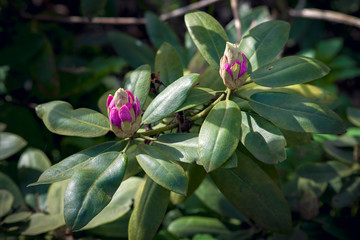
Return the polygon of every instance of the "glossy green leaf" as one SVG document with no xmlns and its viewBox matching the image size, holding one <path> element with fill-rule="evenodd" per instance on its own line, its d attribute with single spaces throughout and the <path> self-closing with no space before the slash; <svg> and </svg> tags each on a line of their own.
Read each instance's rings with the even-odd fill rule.
<svg viewBox="0 0 360 240">
<path fill-rule="evenodd" d="M 288 130 L 300 132 L 322 133 L 339 134 L 344 133 L 345 131 L 342 121 L 334 112 L 325 106 L 319 105 L 306 98 L 298 96 L 281 93 L 257 93 L 251 96 L 249 104 L 255 111 L 263 117 L 269 120 L 279 127 Z"/>
<path fill-rule="evenodd" d="M 34 213 L 30 218 L 30 220 L 28 226 L 20 233 L 23 235 L 28 235 L 33 236 L 48 232 L 52 230 L 54 230 L 64 225 L 65 225 L 65 223 L 64 218 L 62 214 L 49 215 L 42 213 Z"/>
<path fill-rule="evenodd" d="M 203 204 L 213 211 L 221 215 L 241 220 L 242 221 L 248 221 L 247 217 L 234 206 L 219 190 L 210 178 L 205 178 L 205 179 L 195 192 L 196 196 L 201 200 Z"/>
<path fill-rule="evenodd" d="M 206 171 L 209 172 L 218 168 L 228 160 L 235 150 L 239 142 L 241 119 L 241 113 L 239 107 L 232 101 L 228 100 L 226 101 L 222 101 L 214 106 L 207 116 L 200 130 L 199 137 L 199 146 L 198 150 L 201 161 Z"/>
<path fill-rule="evenodd" d="M 64 197 L 64 216 L 68 227 L 73 230 L 78 230 L 87 224 L 100 212 L 108 205 L 112 197 L 120 185 L 124 175 L 127 163 L 127 157 L 125 154 L 117 152 L 108 152 L 94 158 L 91 162 L 81 169 L 78 170 L 71 178 Z"/>
<path fill-rule="evenodd" d="M 4 189 L 0 190 L 0 218 L 1 218 L 7 214 L 11 209 L 14 201 L 14 198 L 12 194 L 7 190 Z"/>
<path fill-rule="evenodd" d="M 190 90 L 188 96 L 182 105 L 178 108 L 176 112 L 183 111 L 190 108 L 203 104 L 209 101 L 216 96 L 216 91 L 208 88 L 195 87 L 191 89 Z"/>
<path fill-rule="evenodd" d="M 189 90 L 198 78 L 199 74 L 189 74 L 180 78 L 165 88 L 150 104 L 143 115 L 142 119 L 144 124 L 147 124 L 155 122 L 163 118 L 176 111 L 181 104 L 185 101 Z"/>
<path fill-rule="evenodd" d="M 134 68 L 136 68 L 144 64 L 149 64 L 153 69 L 153 63 L 155 55 L 154 51 L 146 45 L 141 41 L 123 33 L 119 32 L 111 32 L 107 34 L 108 39 L 118 55 L 123 58 Z"/>
<path fill-rule="evenodd" d="M 47 198 L 48 212 L 51 214 L 63 214 L 64 208 L 64 198 L 65 194 L 69 181 L 70 180 L 63 180 L 65 181 L 56 182 L 52 184 L 49 188 Z"/>
<path fill-rule="evenodd" d="M 217 68 L 210 66 L 206 68 L 205 72 L 201 74 L 198 80 L 199 84 L 198 86 L 201 87 L 205 88 L 209 88 L 215 91 L 225 91 L 226 87 L 223 83 L 223 81 L 220 76 L 219 71 Z"/>
<path fill-rule="evenodd" d="M 15 208 L 22 206 L 20 205 L 25 205 L 25 203 L 22 195 L 18 187 L 13 181 L 13 180 L 6 175 L 4 173 L 0 172 L 0 190 L 6 190 L 10 192 L 13 196 L 14 197 L 13 206 Z"/>
<path fill-rule="evenodd" d="M 150 66 L 146 64 L 139 67 L 125 76 L 125 77 L 124 89 L 131 91 L 138 99 L 141 105 L 142 109 L 144 105 L 150 89 L 151 77 L 151 70 Z"/>
<path fill-rule="evenodd" d="M 347 206 L 358 199 L 360 196 L 360 177 L 355 177 L 351 184 L 342 190 L 340 193 L 335 195 L 332 200 L 332 205 L 337 208 L 342 208 Z"/>
<path fill-rule="evenodd" d="M 155 61 L 155 72 L 160 72 L 159 77 L 162 82 L 167 86 L 169 85 L 178 79 L 183 76 L 183 68 L 180 57 L 173 46 L 166 42 L 164 42 L 160 47 L 156 54 Z"/>
<path fill-rule="evenodd" d="M 245 155 L 238 152 L 239 163 L 237 168 L 229 169 L 225 169 L 221 168 L 209 174 L 222 193 L 241 211 L 251 218 L 255 220 L 256 223 L 265 228 L 276 231 L 285 231 L 290 229 L 292 225 L 291 220 L 291 215 L 289 207 L 281 191 L 266 173 L 255 163 Z"/>
<path fill-rule="evenodd" d="M 88 164 L 92 162 L 95 157 L 99 157 L 104 158 L 104 162 L 106 157 L 101 154 L 114 151 L 121 151 L 125 147 L 126 143 L 125 141 L 109 141 L 89 148 L 74 154 L 66 158 L 60 162 L 52 166 L 43 172 L 36 183 L 30 184 L 32 185 L 43 184 L 47 184 L 56 182 L 64 180 L 69 178 L 78 170 L 84 167 Z"/>
<path fill-rule="evenodd" d="M 245 34 L 244 34 L 239 47 L 241 51 L 245 54 L 250 63 L 248 67 L 254 71 L 258 68 L 272 61 L 280 52 L 285 45 L 289 36 L 290 26 L 287 22 L 277 20 L 273 20 L 261 24 L 251 29 Z"/>
<path fill-rule="evenodd" d="M 66 102 L 60 101 L 53 101 L 47 103 L 38 105 L 36 108 L 36 112 L 38 116 L 42 119 L 45 125 L 48 129 L 54 133 L 62 135 L 72 136 L 89 137 L 96 137 L 105 135 L 109 130 L 109 120 L 103 115 L 91 109 L 81 108 L 74 110 L 70 104 Z"/>
<path fill-rule="evenodd" d="M 178 38 L 175 33 L 170 26 L 166 24 L 162 21 L 154 14 L 150 12 L 146 12 L 145 15 L 146 21 L 146 25 L 145 25 L 148 35 L 149 36 L 152 43 L 158 48 L 160 48 L 163 43 L 166 42 L 168 43 L 175 48 L 177 53 L 180 57 L 183 64 L 185 64 L 184 51 Z"/>
<path fill-rule="evenodd" d="M 344 139 L 339 138 L 333 141 L 327 141 L 323 142 L 323 146 L 326 153 L 335 158 L 345 163 L 350 163 L 350 164 L 354 163 L 355 159 L 354 158 L 354 150 L 352 145 Z"/>
<path fill-rule="evenodd" d="M 23 194 L 28 205 L 30 205 L 34 210 L 39 209 L 45 211 L 47 207 L 47 198 L 48 186 L 40 186 L 26 187 L 31 183 L 36 181 L 43 171 L 47 169 L 51 166 L 51 162 L 42 150 L 32 148 L 28 148 L 21 156 L 17 166 L 19 175 L 20 187 Z"/>
<path fill-rule="evenodd" d="M 139 200 L 135 205 L 134 210 L 132 214 L 129 222 L 128 237 L 129 240 L 145 240 L 153 238 L 163 220 L 168 204 L 169 200 L 170 192 L 156 183 L 150 178 L 147 178 L 144 186 Z"/>
<path fill-rule="evenodd" d="M 223 223 L 219 220 L 215 218 L 196 216 L 188 216 L 182 217 L 177 219 L 171 223 L 168 227 L 168 231 L 182 238 L 187 237 L 191 237 L 197 234 L 201 233 L 205 233 L 218 235 L 223 234 L 229 234 L 230 232 Z"/>
<path fill-rule="evenodd" d="M 251 73 L 251 78 L 256 84 L 264 86 L 273 87 L 280 87 L 303 83 L 316 79 L 320 78 L 328 74 L 330 70 L 326 65 L 319 61 L 315 59 L 305 57 L 297 56 L 288 56 L 272 62 L 266 64 L 258 68 L 258 69 Z"/>
<path fill-rule="evenodd" d="M 123 180 L 125 180 L 137 174 L 142 171 L 142 169 L 140 165 L 138 163 L 136 159 L 136 155 L 138 154 L 137 144 L 133 144 L 127 149 L 126 153 L 128 158 L 128 162 L 125 174 Z"/>
<path fill-rule="evenodd" d="M 27 145 L 27 143 L 22 137 L 12 133 L 4 132 L 0 132 L 0 160 L 1 160 L 5 159 L 11 156 L 20 150 L 25 146 Z"/>
<path fill-rule="evenodd" d="M 159 137 L 156 142 L 153 143 L 152 146 L 156 146 L 160 148 L 164 152 L 171 155 L 172 159 L 179 161 L 188 163 L 192 163 L 198 160 L 199 158 L 197 150 L 198 146 L 198 135 L 191 133 L 172 133 L 168 134 L 164 134 Z"/>
<path fill-rule="evenodd" d="M 347 117 L 350 122 L 355 125 L 355 126 L 360 127 L 360 109 L 352 108 L 354 107 L 351 107 L 347 108 Z"/>
<path fill-rule="evenodd" d="M 131 214 L 131 210 L 123 216 L 116 220 L 110 223 L 105 224 L 86 230 L 89 232 L 99 236 L 106 237 L 119 238 L 123 238 L 127 239 L 128 235 L 128 227 Z"/>
<path fill-rule="evenodd" d="M 170 154 L 169 154 L 161 148 L 158 147 L 145 145 L 138 145 L 139 152 L 136 158 L 138 162 L 147 175 L 154 181 L 158 184 L 167 189 L 174 192 L 184 195 L 186 195 L 187 191 L 188 180 L 185 173 L 184 169 L 177 163 L 173 160 Z"/>
<path fill-rule="evenodd" d="M 236 153 L 233 153 L 229 159 L 220 167 L 225 168 L 233 168 L 237 167 L 238 163 L 238 161 Z"/>
<path fill-rule="evenodd" d="M 286 159 L 286 153 L 285 151 L 286 141 L 283 135 L 279 129 L 271 123 L 259 116 L 258 115 L 244 112 L 241 112 L 242 115 L 241 120 L 242 121 L 241 128 L 241 142 L 247 149 L 250 152 L 259 160 L 265 163 L 270 164 L 275 164 L 282 161 Z"/>
<path fill-rule="evenodd" d="M 338 177 L 344 177 L 348 176 L 352 174 L 352 169 L 346 165 L 340 162 L 334 161 L 327 161 L 329 162 L 321 163 L 307 163 L 300 166 L 297 170 L 297 174 L 301 177 L 305 178 L 310 179 L 317 182 L 327 182 L 332 180 Z"/>
<path fill-rule="evenodd" d="M 32 214 L 32 212 L 28 211 L 21 211 L 13 214 L 9 215 L 5 218 L 3 222 L 7 224 L 10 224 L 20 222 L 24 222 L 28 220 L 28 219 Z"/>
<path fill-rule="evenodd" d="M 120 186 L 116 191 L 109 204 L 97 215 L 82 229 L 89 229 L 108 223 L 112 222 L 118 219 L 123 216 L 128 212 L 129 212 L 133 203 L 133 199 L 136 192 L 143 181 L 140 177 L 132 177 L 122 182 Z"/>
<path fill-rule="evenodd" d="M 225 31 L 218 21 L 208 14 L 204 12 L 197 11 L 195 12 L 185 14 L 185 23 L 189 33 L 192 39 L 200 52 L 207 62 L 212 66 L 218 69 L 220 60 L 223 55 L 228 38 Z"/>
</svg>

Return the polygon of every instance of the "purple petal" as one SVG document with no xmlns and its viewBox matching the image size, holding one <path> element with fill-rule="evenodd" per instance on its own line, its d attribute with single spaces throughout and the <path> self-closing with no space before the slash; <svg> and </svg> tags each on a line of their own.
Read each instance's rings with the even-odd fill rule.
<svg viewBox="0 0 360 240">
<path fill-rule="evenodd" d="M 245 55 L 242 53 L 241 53 L 243 57 L 243 61 L 246 65 L 246 60 L 247 62 Z"/>
<path fill-rule="evenodd" d="M 119 116 L 118 111 L 116 108 L 112 108 L 110 111 L 110 117 L 109 115 L 110 120 L 113 124 L 119 128 L 121 127 L 121 120 Z"/>
<path fill-rule="evenodd" d="M 132 118 L 129 108 L 126 105 L 122 106 L 119 110 L 119 114 L 118 112 L 121 122 L 127 121 L 131 122 L 132 120 Z"/>
<path fill-rule="evenodd" d="M 232 78 L 233 76 L 232 71 L 231 71 L 229 63 L 225 63 L 223 67 L 223 70 L 225 70 L 229 73 Z"/>
<path fill-rule="evenodd" d="M 232 68 L 235 64 L 236 62 L 238 65 L 242 65 L 241 64 L 237 58 L 231 65 Z"/>
<path fill-rule="evenodd" d="M 129 102 L 127 102 L 126 105 L 129 110 L 133 108 L 133 104 L 132 104 Z"/>
<path fill-rule="evenodd" d="M 139 116 L 141 113 L 141 105 L 137 97 L 135 97 L 134 110 L 135 108 L 135 117 Z"/>
<path fill-rule="evenodd" d="M 247 72 L 247 67 L 246 62 L 242 62 L 240 66 L 239 77 L 238 75 L 239 79 L 243 74 Z"/>
<path fill-rule="evenodd" d="M 129 101 L 132 105 L 134 101 L 134 95 L 128 90 L 125 91 L 128 93 L 128 94 Z"/>
<path fill-rule="evenodd" d="M 112 101 L 113 103 L 113 97 L 110 93 L 107 100 L 107 108 L 109 108 L 109 106 L 111 103 Z"/>
</svg>

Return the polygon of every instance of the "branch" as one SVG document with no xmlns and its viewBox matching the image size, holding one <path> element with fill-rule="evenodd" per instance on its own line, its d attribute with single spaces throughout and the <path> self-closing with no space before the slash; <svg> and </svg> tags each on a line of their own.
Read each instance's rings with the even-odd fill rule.
<svg viewBox="0 0 360 240">
<path fill-rule="evenodd" d="M 67 23 L 80 24 L 96 24 L 119 25 L 134 24 L 138 25 L 142 24 L 146 24 L 146 18 L 118 17 L 93 17 L 93 18 L 77 16 L 58 16 L 36 15 L 32 15 L 24 13 L 23 12 L 22 17 L 29 19 L 43 21 L 47 21 Z M 201 8 L 216 2 L 223 1 L 221 0 L 203 0 L 198 2 L 197 2 L 184 7 L 178 9 L 171 12 L 160 15 L 160 20 L 168 20 L 168 19 L 183 15 L 187 12 Z"/>
<path fill-rule="evenodd" d="M 333 11 L 316 9 L 303 9 L 299 10 L 291 9 L 289 11 L 289 15 L 293 17 L 298 17 L 316 19 L 326 20 L 329 21 L 339 23 L 350 25 L 360 28 L 360 18 L 356 18 L 356 17 L 337 12 Z"/>
<path fill-rule="evenodd" d="M 238 9 L 238 1 L 236 0 L 231 0 L 231 6 L 234 19 L 234 21 L 235 27 L 237 31 L 238 42 L 242 41 L 241 40 L 241 34 L 242 36 L 241 29 L 241 23 L 239 18 Z"/>
</svg>

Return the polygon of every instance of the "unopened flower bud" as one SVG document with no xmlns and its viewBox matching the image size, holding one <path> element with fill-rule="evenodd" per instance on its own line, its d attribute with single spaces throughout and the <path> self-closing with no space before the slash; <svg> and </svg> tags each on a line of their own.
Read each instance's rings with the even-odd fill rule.
<svg viewBox="0 0 360 240">
<path fill-rule="evenodd" d="M 117 137 L 123 138 L 130 137 L 137 131 L 140 126 L 141 118 L 141 106 L 139 100 L 129 91 L 121 88 L 116 91 L 115 96 L 109 95 L 107 101 L 107 109 L 110 122 L 110 127 Z"/>
<path fill-rule="evenodd" d="M 226 86 L 230 89 L 236 89 L 241 87 L 244 83 L 247 77 L 247 61 L 245 55 L 238 49 L 238 45 L 227 42 L 225 51 L 223 56 L 220 61 L 220 68 L 219 72 L 225 86 Z"/>
</svg>

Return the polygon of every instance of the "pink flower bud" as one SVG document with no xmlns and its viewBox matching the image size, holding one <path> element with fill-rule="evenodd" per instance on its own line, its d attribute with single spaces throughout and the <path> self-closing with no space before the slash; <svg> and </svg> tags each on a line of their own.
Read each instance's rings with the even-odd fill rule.
<svg viewBox="0 0 360 240">
<path fill-rule="evenodd" d="M 140 126 L 141 118 L 141 108 L 139 100 L 129 91 L 121 88 L 116 91 L 115 96 L 109 95 L 107 101 L 107 109 L 110 122 L 110 127 L 117 137 L 125 138 L 130 137 L 137 131 Z"/>
<path fill-rule="evenodd" d="M 222 79 L 223 79 L 224 85 L 231 89 L 236 89 L 241 87 L 244 83 L 247 77 L 247 61 L 245 55 L 238 49 L 238 45 L 227 42 L 225 51 L 223 56 L 220 61 L 220 68 L 219 72 Z"/>
</svg>

